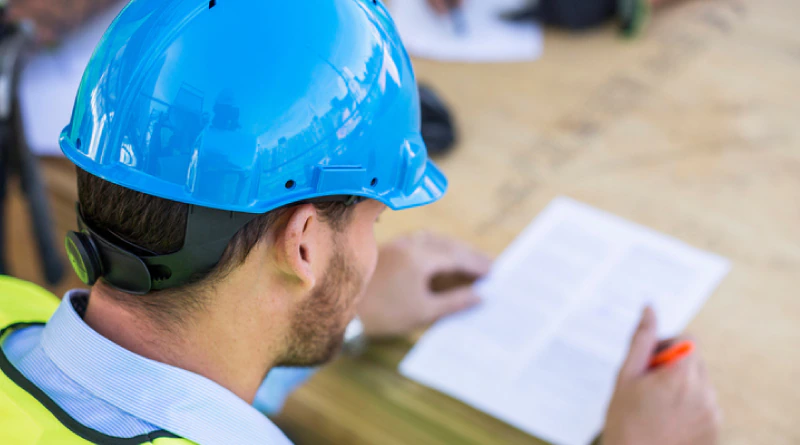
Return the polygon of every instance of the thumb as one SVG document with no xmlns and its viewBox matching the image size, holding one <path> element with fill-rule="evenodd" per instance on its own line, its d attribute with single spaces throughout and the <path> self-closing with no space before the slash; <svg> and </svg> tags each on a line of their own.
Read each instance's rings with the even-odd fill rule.
<svg viewBox="0 0 800 445">
<path fill-rule="evenodd" d="M 471 286 L 464 286 L 457 288 L 442 292 L 432 294 L 430 297 L 431 301 L 431 322 L 446 316 L 477 305 L 482 300 L 474 292 Z"/>
<path fill-rule="evenodd" d="M 648 306 L 645 309 L 638 327 L 632 339 L 628 356 L 622 366 L 619 376 L 619 380 L 625 380 L 637 377 L 641 375 L 648 369 L 651 358 L 658 345 L 657 328 L 657 322 L 655 314 L 652 308 Z"/>
</svg>

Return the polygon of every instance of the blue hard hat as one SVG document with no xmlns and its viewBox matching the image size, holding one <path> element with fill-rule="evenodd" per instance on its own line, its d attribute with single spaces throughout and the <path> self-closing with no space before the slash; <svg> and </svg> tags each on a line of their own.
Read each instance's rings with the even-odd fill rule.
<svg viewBox="0 0 800 445">
<path fill-rule="evenodd" d="M 260 214 L 290 203 L 324 196 L 349 195 L 375 199 L 396 210 L 428 204 L 442 197 L 448 185 L 445 177 L 429 159 L 421 136 L 418 92 L 410 60 L 384 5 L 374 0 L 311 0 L 307 1 L 263 0 L 131 0 L 106 32 L 90 60 L 77 95 L 71 121 L 60 137 L 63 153 L 82 170 L 116 184 L 151 195 L 208 208 Z"/>
</svg>

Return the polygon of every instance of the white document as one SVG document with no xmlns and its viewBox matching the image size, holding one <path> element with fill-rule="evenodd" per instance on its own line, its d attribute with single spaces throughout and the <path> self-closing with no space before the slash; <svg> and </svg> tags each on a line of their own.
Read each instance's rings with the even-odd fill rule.
<svg viewBox="0 0 800 445">
<path fill-rule="evenodd" d="M 28 61 L 22 73 L 19 93 L 25 136 L 32 152 L 44 156 L 62 156 L 58 141 L 61 132 L 70 120 L 75 99 L 86 66 L 96 46 L 107 28 L 125 4 L 121 3 L 93 19 L 75 33 L 67 37 L 63 44 L 55 48 L 42 50 Z"/>
<path fill-rule="evenodd" d="M 646 304 L 652 305 L 658 317 L 661 338 L 679 335 L 730 269 L 728 260 L 568 198 L 556 198 L 499 258 L 489 276 L 475 286 L 485 301 L 479 307 L 435 323 L 400 364 L 400 373 L 466 402 L 526 432 L 558 445 L 587 445 L 600 433 L 617 372 L 625 358 L 629 342 Z"/>
<path fill-rule="evenodd" d="M 503 62 L 535 60 L 540 56 L 543 48 L 543 37 L 540 27 L 533 23 L 510 23 L 499 18 L 501 13 L 516 9 L 525 4 L 525 0 L 465 0 L 459 12 L 464 26 L 463 32 L 459 32 L 452 16 L 436 14 L 427 3 L 427 0 L 393 0 L 390 6 L 391 12 L 405 45 L 410 54 L 420 57 L 446 61 L 481 62 Z"/>
</svg>

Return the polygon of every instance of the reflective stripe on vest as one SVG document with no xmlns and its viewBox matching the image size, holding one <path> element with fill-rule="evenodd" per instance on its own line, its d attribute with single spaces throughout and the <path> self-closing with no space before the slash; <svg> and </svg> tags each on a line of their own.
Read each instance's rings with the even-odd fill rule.
<svg viewBox="0 0 800 445">
<path fill-rule="evenodd" d="M 51 444 L 68 445 L 86 444 L 133 445 L 151 444 L 158 445 L 190 445 L 194 443 L 162 430 L 131 438 L 123 438 L 108 436 L 81 424 L 71 417 L 44 393 L 12 366 L 2 349 L 2 344 L 12 331 L 33 325 L 44 324 L 58 307 L 59 301 L 53 294 L 33 284 L 5 276 L 0 276 L 0 328 L 4 328 L 0 333 L 0 444 L 29 445 L 47 445 Z"/>
</svg>

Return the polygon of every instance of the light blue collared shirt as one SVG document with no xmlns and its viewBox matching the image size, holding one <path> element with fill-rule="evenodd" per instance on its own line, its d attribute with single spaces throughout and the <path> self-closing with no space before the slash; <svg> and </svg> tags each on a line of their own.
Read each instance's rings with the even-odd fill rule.
<svg viewBox="0 0 800 445">
<path fill-rule="evenodd" d="M 31 327 L 15 332 L 1 345 L 10 362 L 76 420 L 88 427 L 112 436 L 129 437 L 162 429 L 202 445 L 229 444 L 251 444 L 292 445 L 285 435 L 263 414 L 228 390 L 206 378 L 188 371 L 151 360 L 128 351 L 98 334 L 85 323 L 73 307 L 72 299 L 87 298 L 86 291 L 70 291 L 65 297 L 50 321 L 43 327 Z"/>
</svg>

